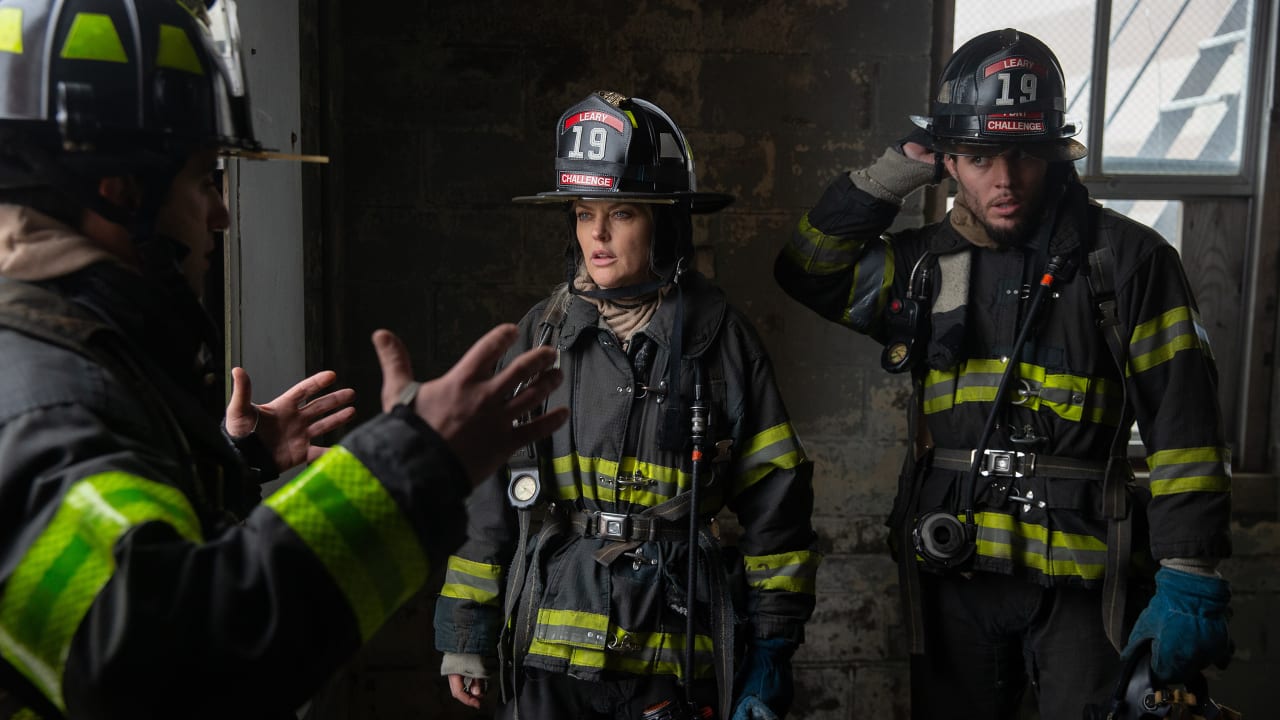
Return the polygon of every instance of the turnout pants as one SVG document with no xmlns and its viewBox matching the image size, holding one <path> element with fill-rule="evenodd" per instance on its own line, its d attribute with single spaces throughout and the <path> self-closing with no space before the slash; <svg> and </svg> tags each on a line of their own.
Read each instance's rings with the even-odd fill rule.
<svg viewBox="0 0 1280 720">
<path fill-rule="evenodd" d="M 1085 703 L 1103 702 L 1113 690 L 1120 671 L 1119 656 L 1106 637 L 1102 621 L 1100 589 L 1050 588 L 1005 576 L 978 572 L 967 578 L 958 574 L 943 576 L 925 572 L 921 575 L 927 653 L 911 657 L 912 717 L 916 720 L 958 720 L 966 718 L 1000 720 L 1015 719 L 1024 693 L 1029 686 L 1036 698 L 1042 720 L 1080 720 Z"/>
<path fill-rule="evenodd" d="M 672 675 L 640 676 L 595 682 L 578 679 L 567 675 L 526 668 L 517 703 L 506 703 L 497 714 L 498 720 L 515 720 L 517 704 L 519 720 L 639 720 L 646 709 L 664 701 L 683 702 L 685 690 Z M 708 680 L 695 683 L 695 696 L 700 706 L 716 707 L 717 695 L 715 682 Z"/>
</svg>

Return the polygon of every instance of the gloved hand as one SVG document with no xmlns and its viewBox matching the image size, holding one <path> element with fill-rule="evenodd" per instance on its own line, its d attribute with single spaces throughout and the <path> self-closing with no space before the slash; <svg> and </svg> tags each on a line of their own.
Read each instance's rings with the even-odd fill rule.
<svg viewBox="0 0 1280 720">
<path fill-rule="evenodd" d="M 933 164 L 934 172 L 930 185 L 938 185 L 947 174 L 943 160 L 944 154 L 934 150 L 934 137 L 924 128 L 914 127 L 910 133 L 896 141 L 891 148 L 900 154 L 917 161 Z M 908 143 L 914 144 L 909 148 Z"/>
<path fill-rule="evenodd" d="M 1229 583 L 1219 578 L 1199 575 L 1166 567 L 1156 573 L 1156 591 L 1148 606 L 1139 616 L 1122 656 L 1125 661 L 1137 650 L 1143 640 L 1151 639 L 1151 671 L 1161 679 L 1173 682 L 1183 682 L 1212 663 L 1223 667 L 1229 661 L 1232 650 L 1227 628 L 1230 594 Z"/>
<path fill-rule="evenodd" d="M 796 642 L 782 638 L 752 638 L 748 643 L 747 654 L 736 678 L 736 706 L 732 720 L 776 720 L 785 716 L 792 702 L 794 694 L 791 660 L 797 646 Z"/>
<path fill-rule="evenodd" d="M 779 720 L 778 715 L 757 697 L 752 695 L 743 697 L 738 703 L 731 720 Z"/>
</svg>

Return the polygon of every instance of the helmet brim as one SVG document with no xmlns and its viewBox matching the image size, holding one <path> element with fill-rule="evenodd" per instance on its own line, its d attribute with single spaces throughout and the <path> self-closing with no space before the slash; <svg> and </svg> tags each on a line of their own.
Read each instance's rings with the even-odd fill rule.
<svg viewBox="0 0 1280 720">
<path fill-rule="evenodd" d="M 1061 136 L 1056 139 L 1030 139 L 1026 142 L 1018 142 L 1013 139 L 1002 142 L 980 141 L 970 138 L 951 138 L 935 134 L 933 117 L 917 115 L 909 115 L 911 122 L 918 127 L 927 131 L 932 137 L 927 149 L 948 154 L 976 157 L 992 157 L 1002 154 L 1015 146 L 1028 155 L 1052 162 L 1072 162 L 1087 156 L 1088 150 L 1085 146 L 1071 137 L 1079 132 L 1081 126 L 1074 121 L 1068 121 L 1061 131 Z"/>
<path fill-rule="evenodd" d="M 1029 142 L 977 143 L 973 141 L 935 137 L 930 149 L 941 153 L 960 156 L 981 157 L 993 157 L 1004 153 L 1015 147 L 1025 154 L 1051 162 L 1073 162 L 1086 156 L 1088 151 L 1084 145 L 1070 138 L 1048 141 Z"/>
<path fill-rule="evenodd" d="M 556 205 L 581 200 L 604 201 L 621 201 L 644 204 L 687 205 L 692 213 L 703 214 L 718 212 L 734 202 L 736 197 L 728 194 L 704 192 L 674 193 L 622 192 L 607 192 L 601 193 L 561 191 L 548 191 L 529 196 L 519 196 L 512 198 L 512 202 L 523 204 L 546 205 Z"/>
</svg>

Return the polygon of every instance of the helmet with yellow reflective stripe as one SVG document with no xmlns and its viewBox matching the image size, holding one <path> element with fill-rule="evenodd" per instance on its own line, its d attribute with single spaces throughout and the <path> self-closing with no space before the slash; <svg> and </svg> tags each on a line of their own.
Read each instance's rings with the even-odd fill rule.
<svg viewBox="0 0 1280 720">
<path fill-rule="evenodd" d="M 240 65 L 235 0 L 0 0 L 0 165 L 0 188 L 64 183 L 67 172 L 80 180 L 127 174 L 171 166 L 197 148 L 213 147 L 225 152 L 259 151 L 251 126 L 247 91 Z"/>
</svg>

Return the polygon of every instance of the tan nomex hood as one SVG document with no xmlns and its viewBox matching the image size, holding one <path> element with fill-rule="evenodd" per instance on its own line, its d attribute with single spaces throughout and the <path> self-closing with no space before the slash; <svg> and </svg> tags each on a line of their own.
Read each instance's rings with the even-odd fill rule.
<svg viewBox="0 0 1280 720">
<path fill-rule="evenodd" d="M 23 281 L 39 281 L 64 276 L 101 261 L 119 261 L 114 255 L 87 237 L 64 224 L 30 208 L 0 203 L 0 276 Z"/>
</svg>

